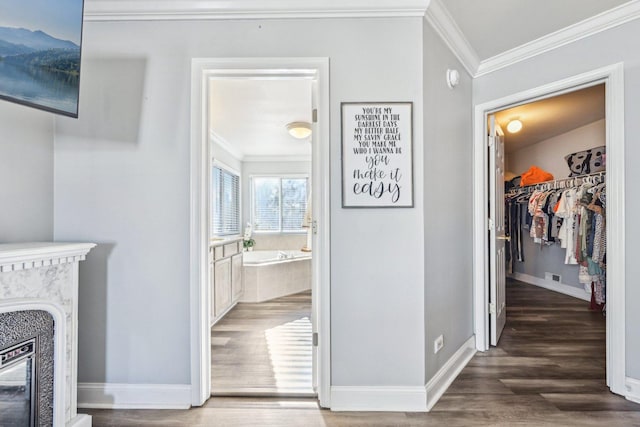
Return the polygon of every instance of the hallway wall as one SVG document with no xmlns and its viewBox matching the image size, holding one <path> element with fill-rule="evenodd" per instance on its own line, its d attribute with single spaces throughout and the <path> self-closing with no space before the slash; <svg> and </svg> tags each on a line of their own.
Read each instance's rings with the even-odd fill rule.
<svg viewBox="0 0 640 427">
<path fill-rule="evenodd" d="M 0 100 L 0 180 L 2 184 L 0 216 L 0 242 L 4 243 L 34 241 L 49 241 L 53 237 L 53 119 L 50 113 L 39 111 L 23 106 Z"/>
<path fill-rule="evenodd" d="M 190 22 L 87 22 L 84 29 L 83 76 L 81 91 L 81 115 L 78 122 L 58 118 L 56 135 L 55 208 L 55 238 L 61 240 L 91 240 L 109 249 L 103 252 L 97 251 L 81 266 L 85 287 L 79 302 L 88 308 L 80 315 L 80 382 L 188 384 L 190 380 L 189 349 L 189 207 L 191 57 L 330 57 L 331 140 L 321 142 L 331 146 L 331 242 L 332 384 L 344 386 L 424 386 L 424 274 L 422 110 L 422 18 L 397 18 L 389 19 L 338 19 Z M 414 108 L 414 173 L 415 209 L 341 209 L 340 133 L 340 103 L 344 101 L 412 101 Z"/>
<path fill-rule="evenodd" d="M 425 245 L 424 262 L 425 273 L 426 383 L 473 334 L 472 250 L 472 158 L 472 133 L 471 94 L 472 80 L 459 62 L 429 24 L 425 23 L 423 36 L 424 44 L 424 93 L 425 113 L 424 186 L 425 192 L 424 209 Z M 456 69 L 461 73 L 460 84 L 452 90 L 446 85 L 446 69 Z M 444 348 L 434 355 L 434 341 L 441 333 L 444 338 Z"/>
</svg>

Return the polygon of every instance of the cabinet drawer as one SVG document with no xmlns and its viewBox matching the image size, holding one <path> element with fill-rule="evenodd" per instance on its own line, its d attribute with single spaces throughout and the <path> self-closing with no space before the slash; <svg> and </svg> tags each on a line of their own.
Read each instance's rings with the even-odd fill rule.
<svg viewBox="0 0 640 427">
<path fill-rule="evenodd" d="M 221 246 L 217 246 L 213 248 L 213 259 L 216 260 L 222 259 L 224 257 L 223 252 L 223 247 Z"/>
<path fill-rule="evenodd" d="M 224 245 L 224 257 L 228 257 L 238 253 L 238 242 L 228 244 Z"/>
</svg>

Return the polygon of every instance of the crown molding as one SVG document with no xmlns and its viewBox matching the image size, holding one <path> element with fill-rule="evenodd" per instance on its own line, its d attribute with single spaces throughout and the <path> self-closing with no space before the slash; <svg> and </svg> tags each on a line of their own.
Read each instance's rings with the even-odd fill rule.
<svg viewBox="0 0 640 427">
<path fill-rule="evenodd" d="M 244 157 L 243 162 L 310 162 L 312 159 L 311 155 L 252 155 L 248 155 Z"/>
<path fill-rule="evenodd" d="M 547 52 L 568 44 L 634 20 L 640 17 L 640 0 L 634 0 L 557 31 L 494 56 L 481 62 L 474 77 L 478 77 L 512 65 L 519 62 Z"/>
<path fill-rule="evenodd" d="M 230 143 L 225 139 L 213 130 L 210 131 L 210 136 L 214 144 L 218 145 L 220 147 L 226 151 L 239 161 L 243 161 L 245 154 L 239 149 Z"/>
<path fill-rule="evenodd" d="M 440 36 L 449 48 L 459 60 L 470 75 L 474 76 L 480 63 L 479 57 L 450 14 L 440 0 L 431 0 L 425 15 L 426 19 Z"/>
<path fill-rule="evenodd" d="M 238 0 L 231 2 L 227 0 L 132 0 L 128 1 L 116 0 L 87 0 L 84 7 L 84 17 L 86 21 L 137 21 L 160 20 L 211 20 L 234 19 L 288 19 L 311 18 L 381 17 L 423 17 L 429 5 L 429 0 L 272 0 Z"/>
</svg>

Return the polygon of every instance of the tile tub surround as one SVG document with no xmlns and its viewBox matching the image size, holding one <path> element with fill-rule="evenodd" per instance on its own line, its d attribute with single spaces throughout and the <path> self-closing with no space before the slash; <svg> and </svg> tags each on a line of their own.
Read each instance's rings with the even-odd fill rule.
<svg viewBox="0 0 640 427">
<path fill-rule="evenodd" d="M 307 237 L 306 233 L 258 233 L 254 232 L 252 236 L 256 243 L 254 249 L 255 250 L 299 250 L 305 246 L 307 242 Z"/>
<path fill-rule="evenodd" d="M 298 251 L 284 251 L 288 252 L 296 252 L 296 256 L 304 255 L 304 257 L 290 258 L 280 260 L 276 259 L 255 264 L 247 264 L 248 259 L 253 256 L 271 252 L 275 257 L 279 251 L 255 251 L 245 255 L 243 270 L 243 282 L 244 292 L 239 302 L 263 302 L 271 299 L 293 294 L 311 289 L 311 254 Z"/>
<path fill-rule="evenodd" d="M 24 310 L 46 310 L 52 315 L 56 326 L 54 336 L 54 426 L 74 425 L 79 426 L 91 426 L 91 417 L 77 414 L 77 321 L 78 269 L 79 263 L 95 245 L 91 243 L 23 243 L 21 244 L 0 244 L 0 314 Z"/>
</svg>

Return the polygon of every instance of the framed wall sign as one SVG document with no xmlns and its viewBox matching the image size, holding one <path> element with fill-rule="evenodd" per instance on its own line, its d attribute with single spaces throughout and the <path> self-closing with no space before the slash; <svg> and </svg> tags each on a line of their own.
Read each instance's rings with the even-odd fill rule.
<svg viewBox="0 0 640 427">
<path fill-rule="evenodd" d="M 412 132 L 412 102 L 360 103 L 343 102 L 341 106 L 342 158 L 342 206 L 346 208 L 405 207 L 413 207 Z"/>
</svg>

